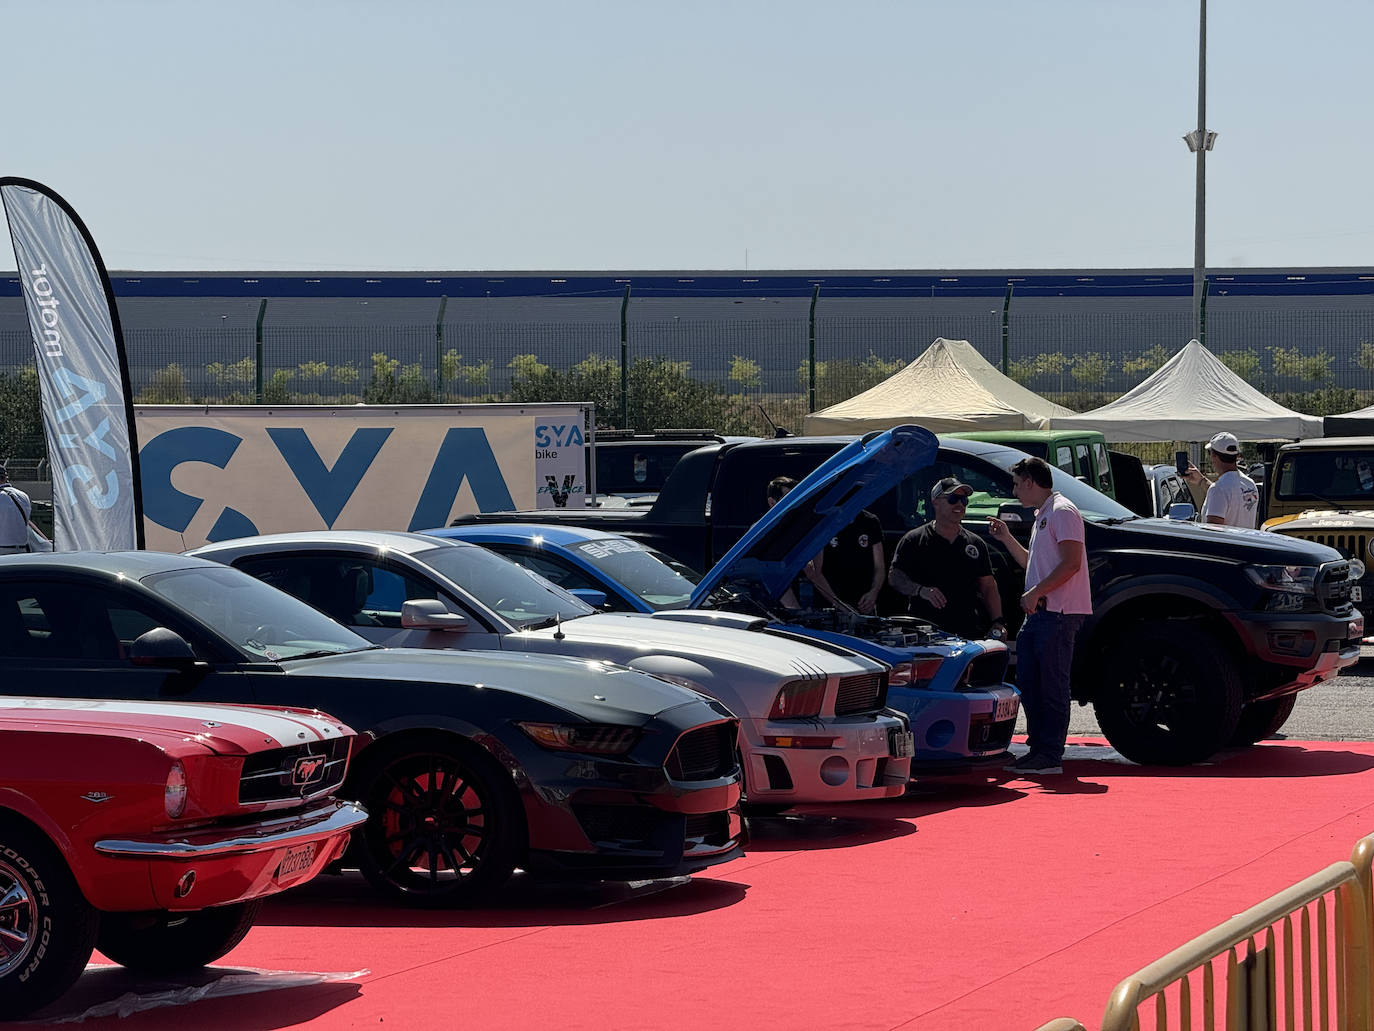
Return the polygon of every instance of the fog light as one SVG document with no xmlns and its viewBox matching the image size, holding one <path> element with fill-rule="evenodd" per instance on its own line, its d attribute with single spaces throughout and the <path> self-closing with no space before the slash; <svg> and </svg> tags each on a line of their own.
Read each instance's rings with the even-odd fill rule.
<svg viewBox="0 0 1374 1031">
<path fill-rule="evenodd" d="M 941 719 L 932 724 L 925 733 L 925 740 L 928 747 L 937 750 L 942 750 L 953 740 L 955 733 L 955 725 L 951 720 Z"/>
<path fill-rule="evenodd" d="M 835 787 L 842 785 L 849 779 L 849 763 L 843 756 L 830 756 L 822 763 L 820 769 L 820 775 L 823 782 L 830 786 Z"/>
<path fill-rule="evenodd" d="M 176 898 L 181 899 L 187 897 L 193 888 L 196 878 L 196 872 L 193 870 L 188 870 L 178 881 L 174 888 L 174 894 Z"/>
</svg>

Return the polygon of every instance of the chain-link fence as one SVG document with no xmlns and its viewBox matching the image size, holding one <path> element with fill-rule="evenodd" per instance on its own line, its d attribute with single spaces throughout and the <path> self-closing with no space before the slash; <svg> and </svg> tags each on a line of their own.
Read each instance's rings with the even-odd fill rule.
<svg viewBox="0 0 1374 1031">
<path fill-rule="evenodd" d="M 522 317 L 520 310 L 439 305 L 433 321 L 387 321 L 383 311 L 349 320 L 313 321 L 305 301 L 279 315 L 270 301 L 257 308 L 258 319 L 242 312 L 184 325 L 163 325 L 120 304 L 133 389 L 138 402 L 317 404 L 591 400 L 603 425 L 641 428 L 706 427 L 729 433 L 769 433 L 774 424 L 797 431 L 806 412 L 828 406 L 877 384 L 917 357 L 937 337 L 967 339 L 992 363 L 1040 394 L 1080 411 L 1103 404 L 1139 383 L 1181 348 L 1192 333 L 1189 298 L 1160 299 L 1147 306 L 1094 306 L 1042 297 L 1004 304 L 1001 299 L 793 299 L 716 302 L 697 314 L 689 303 L 581 302 L 563 321 L 547 316 L 560 302 L 544 300 L 537 319 Z M 1259 298 L 1219 297 L 1210 302 L 1205 343 L 1232 371 L 1289 407 L 1318 415 L 1349 411 L 1374 401 L 1374 300 L 1334 306 Z M 29 335 L 7 311 L 0 332 L 0 456 L 36 460 L 44 456 Z"/>
</svg>

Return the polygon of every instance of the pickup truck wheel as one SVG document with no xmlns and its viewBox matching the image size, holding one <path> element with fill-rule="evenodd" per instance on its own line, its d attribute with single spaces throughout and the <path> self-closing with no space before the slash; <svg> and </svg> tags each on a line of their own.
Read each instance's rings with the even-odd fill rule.
<svg viewBox="0 0 1374 1031">
<path fill-rule="evenodd" d="M 224 956 L 240 943 L 251 928 L 260 908 L 260 899 L 185 913 L 126 914 L 109 912 L 103 916 L 96 947 L 109 959 L 131 970 L 154 974 L 170 974 L 198 969 Z"/>
<path fill-rule="evenodd" d="M 1275 734 L 1286 722 L 1292 714 L 1298 695 L 1292 694 L 1281 697 L 1245 703 L 1238 726 L 1230 741 L 1231 746 L 1242 747 L 1252 745 Z"/>
<path fill-rule="evenodd" d="M 369 816 L 361 831 L 360 868 L 372 885 L 393 899 L 425 907 L 469 906 L 509 879 L 525 847 L 522 803 L 509 775 L 476 747 L 445 737 L 417 738 L 392 748 L 386 748 L 361 771 L 358 781 Z"/>
<path fill-rule="evenodd" d="M 1230 742 L 1241 717 L 1243 687 L 1234 664 L 1213 638 L 1192 624 L 1145 624 L 1123 638 L 1109 642 L 1094 705 L 1095 714 L 1105 736 L 1124 757 L 1141 764 L 1184 765 L 1205 760 Z"/>
<path fill-rule="evenodd" d="M 0 1020 L 22 1016 L 56 999 L 78 979 L 90 957 L 96 938 L 100 916 L 86 901 L 58 850 L 37 832 L 26 827 L 0 824 Z"/>
</svg>

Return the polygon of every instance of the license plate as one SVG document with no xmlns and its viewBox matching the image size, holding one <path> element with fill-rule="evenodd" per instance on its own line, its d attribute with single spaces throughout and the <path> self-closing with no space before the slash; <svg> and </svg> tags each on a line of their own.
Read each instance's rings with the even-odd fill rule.
<svg viewBox="0 0 1374 1031">
<path fill-rule="evenodd" d="M 999 722 L 1016 717 L 1019 710 L 1019 696 L 1011 695 L 997 700 L 994 716 L 994 722 Z"/>
<path fill-rule="evenodd" d="M 911 732 L 891 727 L 888 732 L 890 757 L 901 758 L 910 756 L 914 749 L 914 740 Z"/>
<path fill-rule="evenodd" d="M 1362 602 L 1363 598 L 1362 586 L 1357 585 L 1351 587 L 1351 600 L 1354 602 Z"/>
<path fill-rule="evenodd" d="M 275 879 L 279 882 L 294 878 L 309 870 L 313 864 L 316 852 L 316 843 L 312 842 L 306 844 L 289 848 L 283 856 L 279 864 Z"/>
</svg>

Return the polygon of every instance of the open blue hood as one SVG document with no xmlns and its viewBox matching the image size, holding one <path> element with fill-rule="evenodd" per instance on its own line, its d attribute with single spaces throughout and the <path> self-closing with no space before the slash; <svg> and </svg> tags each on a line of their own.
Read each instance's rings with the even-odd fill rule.
<svg viewBox="0 0 1374 1031">
<path fill-rule="evenodd" d="M 793 488 L 781 501 L 767 511 L 701 580 L 688 603 L 690 607 L 702 606 L 713 591 L 724 585 L 767 602 L 775 602 L 825 544 L 858 516 L 860 511 L 909 476 L 934 462 L 939 445 L 936 436 L 920 426 L 905 425 L 872 434 L 843 447 Z"/>
</svg>

